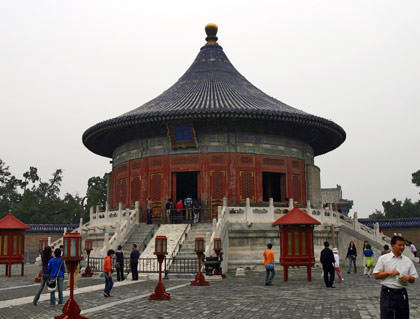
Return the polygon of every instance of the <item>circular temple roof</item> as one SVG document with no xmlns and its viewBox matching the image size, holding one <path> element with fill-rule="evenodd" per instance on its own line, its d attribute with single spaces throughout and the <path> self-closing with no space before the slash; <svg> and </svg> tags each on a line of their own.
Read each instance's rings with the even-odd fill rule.
<svg viewBox="0 0 420 319">
<path fill-rule="evenodd" d="M 345 131 L 338 125 L 331 121 L 303 112 L 269 96 L 254 86 L 237 71 L 229 61 L 222 48 L 217 42 L 217 26 L 209 23 L 206 27 L 207 39 L 207 44 L 202 47 L 194 62 L 181 78 L 173 85 L 156 98 L 131 111 L 114 118 L 98 123 L 85 131 L 82 138 L 85 146 L 93 152 L 110 158 L 115 148 L 136 136 L 135 131 L 147 129 L 145 124 L 154 124 L 181 120 L 188 121 L 212 119 L 246 119 L 275 121 L 277 125 L 287 127 L 288 135 L 292 135 L 289 131 L 294 131 L 299 138 L 313 147 L 315 155 L 324 154 L 336 148 L 343 143 L 346 137 Z"/>
</svg>

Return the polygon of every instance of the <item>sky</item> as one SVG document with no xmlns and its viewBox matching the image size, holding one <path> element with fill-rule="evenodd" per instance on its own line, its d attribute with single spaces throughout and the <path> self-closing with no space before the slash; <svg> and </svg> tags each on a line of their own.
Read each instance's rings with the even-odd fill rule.
<svg viewBox="0 0 420 319">
<path fill-rule="evenodd" d="M 215 22 L 219 27 L 218 41 L 236 69 L 252 83 L 266 93 L 291 106 L 331 120 L 343 127 L 347 134 L 347 140 L 335 150 L 315 158 L 315 164 L 321 168 L 321 187 L 342 186 L 344 198 L 354 200 L 353 210 L 361 217 L 366 217 L 376 209 L 382 209 L 381 201 L 410 198 L 418 201 L 420 189 L 411 183 L 411 174 L 420 169 L 420 145 L 419 141 L 420 97 L 420 1 L 355 0 L 349 1 L 324 0 L 256 1 L 193 1 L 25 0 L 0 0 L 0 158 L 9 166 L 12 173 L 19 177 L 31 166 L 37 167 L 42 180 L 47 180 L 58 167 L 64 170 L 62 192 L 85 194 L 89 176 L 100 176 L 111 170 L 110 159 L 96 155 L 85 148 L 81 139 L 83 132 L 96 123 L 125 113 L 151 100 L 175 83 L 189 67 L 205 42 L 204 25 Z"/>
</svg>

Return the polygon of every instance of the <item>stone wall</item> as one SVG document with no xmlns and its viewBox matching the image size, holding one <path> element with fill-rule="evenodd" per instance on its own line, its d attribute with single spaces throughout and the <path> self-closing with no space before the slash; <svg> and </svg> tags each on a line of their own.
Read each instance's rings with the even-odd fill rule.
<svg viewBox="0 0 420 319">
<path fill-rule="evenodd" d="M 51 237 L 51 243 L 62 237 L 62 233 L 31 233 L 27 232 L 26 234 L 25 232 L 25 263 L 31 263 L 35 262 L 35 258 L 39 256 L 39 239 L 42 238 L 46 238 Z"/>
<path fill-rule="evenodd" d="M 307 179 L 307 199 L 311 201 L 311 206 L 314 208 L 321 208 L 322 203 L 321 196 L 320 168 L 316 166 L 311 164 L 307 164 L 306 167 Z"/>
</svg>

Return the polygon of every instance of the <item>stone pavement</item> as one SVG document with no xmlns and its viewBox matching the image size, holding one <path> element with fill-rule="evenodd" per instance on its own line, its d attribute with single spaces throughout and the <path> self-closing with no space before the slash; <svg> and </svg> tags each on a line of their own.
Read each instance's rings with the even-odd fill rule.
<svg viewBox="0 0 420 319">
<path fill-rule="evenodd" d="M 313 269 L 313 280 L 310 284 L 306 280 L 306 272 L 304 268 L 290 271 L 289 281 L 285 284 L 282 280 L 282 272 L 278 266 L 273 286 L 263 285 L 265 272 L 247 271 L 245 277 L 236 277 L 230 273 L 227 279 L 211 281 L 210 287 L 189 287 L 189 281 L 193 278 L 179 278 L 171 277 L 163 282 L 173 298 L 169 301 L 150 301 L 146 298 L 154 289 L 157 280 L 145 280 L 113 288 L 111 298 L 104 298 L 100 288 L 75 295 L 76 300 L 83 311 L 90 319 L 161 318 L 316 318 L 324 319 L 379 318 L 379 281 L 359 274 L 348 274 L 344 271 L 344 283 L 335 283 L 336 289 L 326 289 L 318 269 Z M 35 306 L 30 303 L 37 289 L 33 282 L 33 277 L 39 267 L 30 266 L 25 269 L 27 274 L 23 278 L 16 276 L 10 279 L 0 274 L 0 303 L 17 298 L 28 297 L 23 305 L 0 308 L 0 318 L 12 319 L 17 318 L 37 319 L 50 318 L 61 313 L 62 306 L 49 306 L 49 298 Z M 420 310 L 417 306 L 420 302 L 420 281 L 408 287 L 411 310 L 411 318 L 420 318 Z M 79 281 L 79 287 L 94 287 L 94 285 L 103 284 L 103 279 L 84 278 Z M 17 286 L 28 286 L 14 289 Z"/>
</svg>

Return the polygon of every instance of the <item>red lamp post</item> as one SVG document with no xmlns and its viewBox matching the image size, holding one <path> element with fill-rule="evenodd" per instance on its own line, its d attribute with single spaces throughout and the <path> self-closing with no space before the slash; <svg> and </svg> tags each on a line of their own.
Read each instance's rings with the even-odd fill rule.
<svg viewBox="0 0 420 319">
<path fill-rule="evenodd" d="M 157 256 L 157 259 L 159 263 L 159 280 L 154 292 L 149 296 L 149 300 L 170 300 L 170 293 L 167 293 L 163 284 L 162 279 L 162 263 L 164 259 L 167 254 L 167 237 L 165 236 L 156 236 L 155 241 L 155 250 L 154 254 Z"/>
<path fill-rule="evenodd" d="M 40 253 L 47 247 L 48 243 L 48 238 L 40 238 L 39 241 L 39 253 Z M 34 282 L 40 283 L 41 282 L 42 274 L 42 258 L 41 261 L 41 270 L 38 275 L 35 279 Z"/>
<path fill-rule="evenodd" d="M 221 238 L 214 238 L 214 250 L 216 254 L 216 255 L 219 259 L 220 264 L 223 260 L 223 253 L 221 252 L 222 248 Z M 222 278 L 226 278 L 226 275 L 222 273 L 222 269 L 220 266 L 220 274 L 215 268 L 215 273 L 216 275 L 220 275 Z"/>
<path fill-rule="evenodd" d="M 80 314 L 80 309 L 77 303 L 74 298 L 73 294 L 74 288 L 74 273 L 76 269 L 78 264 L 82 258 L 82 236 L 77 232 L 72 233 L 66 233 L 63 237 L 63 254 L 62 259 L 66 262 L 66 266 L 70 274 L 70 296 L 68 300 L 64 306 L 62 310 L 62 314 L 53 318 L 57 319 L 87 319 L 89 318 Z"/>
<path fill-rule="evenodd" d="M 198 259 L 198 273 L 197 273 L 194 281 L 191 281 L 191 285 L 196 286 L 209 286 L 209 282 L 205 280 L 205 279 L 201 271 L 201 262 L 204 251 L 205 250 L 204 246 L 204 238 L 200 237 L 195 239 L 195 251 L 197 255 Z"/>
<path fill-rule="evenodd" d="M 81 275 L 84 277 L 92 277 L 93 274 L 92 273 L 91 269 L 89 265 L 89 258 L 90 254 L 93 249 L 93 240 L 91 239 L 86 239 L 85 242 L 85 249 L 87 253 L 88 258 L 87 259 L 87 265 L 83 274 Z"/>
</svg>

